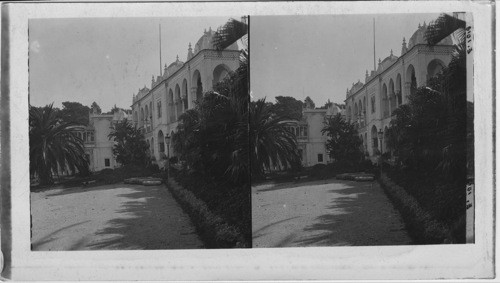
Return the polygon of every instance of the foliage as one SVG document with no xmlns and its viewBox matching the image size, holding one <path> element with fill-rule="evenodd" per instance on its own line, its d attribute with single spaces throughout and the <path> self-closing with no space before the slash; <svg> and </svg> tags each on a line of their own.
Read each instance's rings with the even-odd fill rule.
<svg viewBox="0 0 500 283">
<path fill-rule="evenodd" d="M 220 247 L 239 246 L 232 239 L 236 239 L 236 234 L 233 225 L 246 239 L 242 242 L 251 243 L 251 215 L 249 187 L 249 153 L 248 136 L 249 128 L 248 124 L 249 114 L 248 103 L 249 99 L 248 70 L 248 64 L 249 54 L 247 49 L 242 49 L 240 55 L 240 67 L 214 86 L 213 91 L 206 92 L 196 104 L 193 109 L 188 110 L 179 117 L 178 126 L 172 137 L 172 146 L 179 158 L 182 167 L 180 171 L 174 174 L 182 186 L 185 197 L 183 201 L 190 212 L 191 217 L 217 242 L 215 246 Z M 248 31 L 240 31 L 241 25 L 232 23 L 223 27 L 224 31 L 220 32 L 222 28 L 214 35 L 215 49 L 222 50 L 232 44 L 237 38 Z M 176 170 L 171 167 L 171 172 Z M 215 219 L 224 219 L 219 221 Z"/>
<path fill-rule="evenodd" d="M 213 91 L 205 93 L 194 109 L 186 111 L 179 119 L 179 125 L 172 138 L 174 149 L 186 163 L 190 169 L 199 173 L 212 181 L 225 183 L 231 182 L 237 186 L 248 182 L 248 65 L 248 51 L 243 49 L 240 58 L 240 66 L 236 71 L 231 73 L 222 81 L 216 84 Z M 247 25 L 231 18 L 226 25 L 218 29 L 214 37 L 214 45 L 216 49 L 222 50 L 247 33 Z"/>
<path fill-rule="evenodd" d="M 307 96 L 304 101 L 304 107 L 307 107 L 311 109 L 315 109 L 315 104 L 312 99 L 308 96 Z"/>
<path fill-rule="evenodd" d="M 85 126 L 89 124 L 89 114 L 90 108 L 81 104 L 77 102 L 71 102 L 67 101 L 62 103 L 63 107 L 59 112 L 59 116 L 62 120 L 62 121 L 76 124 Z"/>
<path fill-rule="evenodd" d="M 102 112 L 102 111 L 99 105 L 94 101 L 91 106 L 91 107 L 89 108 L 94 109 L 96 110 L 96 114 L 101 114 Z"/>
<path fill-rule="evenodd" d="M 40 185 L 49 185 L 53 183 L 53 174 L 68 170 L 72 173 L 79 172 L 83 174 L 88 174 L 88 161 L 86 157 L 83 142 L 76 134 L 76 130 L 79 130 L 78 125 L 74 122 L 61 121 L 58 117 L 56 109 L 51 104 L 44 107 L 30 107 L 29 112 L 30 173 L 39 177 L 40 181 Z"/>
<path fill-rule="evenodd" d="M 223 50 L 241 38 L 248 33 L 248 24 L 238 21 L 234 19 L 229 19 L 227 23 L 223 26 L 218 28 L 217 32 L 215 33 L 213 41 L 214 47 L 218 50 Z"/>
<path fill-rule="evenodd" d="M 108 136 L 108 138 L 113 139 L 115 143 L 113 147 L 113 153 L 117 161 L 122 165 L 130 165 L 134 164 L 142 166 L 148 166 L 149 162 L 148 150 L 148 146 L 140 129 L 134 127 L 127 119 L 123 119 L 112 126 L 111 132 Z"/>
<path fill-rule="evenodd" d="M 400 212 L 405 223 L 405 227 L 408 231 L 415 244 L 437 244 L 463 242 L 462 238 L 458 237 L 452 232 L 448 226 L 437 220 L 428 212 L 428 210 L 422 207 L 417 199 L 410 194 L 403 188 L 394 183 L 383 174 L 380 179 L 382 187 L 395 206 Z"/>
<path fill-rule="evenodd" d="M 361 162 L 364 157 L 362 150 L 361 152 L 362 141 L 359 137 L 356 128 L 350 123 L 345 120 L 339 112 L 337 115 L 331 116 L 325 119 L 324 126 L 322 130 L 322 133 L 327 135 L 328 139 L 326 143 L 326 147 L 330 157 L 335 160 L 335 162 L 342 164 L 350 164 L 352 165 Z"/>
<path fill-rule="evenodd" d="M 298 150 L 296 136 L 285 128 L 291 124 L 286 117 L 279 116 L 272 112 L 272 108 L 265 103 L 265 99 L 261 99 L 250 104 L 250 143 L 251 153 L 252 175 L 257 177 L 262 175 L 264 169 L 271 169 L 272 166 L 281 166 L 286 169 L 289 168 L 296 169 L 300 168 L 300 155 Z"/>
<path fill-rule="evenodd" d="M 251 247 L 251 243 L 249 237 L 245 237 L 237 226 L 232 225 L 216 214 L 212 212 L 209 206 L 192 192 L 183 188 L 172 182 L 168 187 L 174 196 L 189 214 L 203 241 L 208 248 L 246 248 Z"/>
<path fill-rule="evenodd" d="M 300 120 L 302 117 L 302 111 L 304 103 L 301 101 L 289 96 L 275 96 L 276 104 L 272 104 L 272 110 L 276 115 L 285 119 L 294 120 Z"/>
<path fill-rule="evenodd" d="M 455 51 L 449 64 L 443 69 L 441 73 L 430 79 L 427 86 L 419 88 L 415 93 L 409 96 L 409 103 L 400 107 L 395 111 L 388 134 L 388 145 L 396 156 L 396 166 L 385 166 L 386 173 L 412 197 L 416 199 L 425 211 L 430 213 L 431 217 L 443 223 L 450 228 L 454 238 L 463 243 L 465 236 L 464 220 L 465 214 L 465 189 L 467 173 L 472 171 L 473 161 L 466 159 L 472 157 L 473 147 L 473 126 L 472 103 L 466 101 L 465 25 L 463 21 L 447 15 L 441 15 L 435 22 L 431 23 L 426 34 L 429 44 L 436 44 L 452 33 L 459 41 L 455 46 Z"/>
<path fill-rule="evenodd" d="M 332 103 L 328 98 L 328 100 L 323 106 L 318 108 L 319 109 L 327 109 L 333 105 L 333 101 Z"/>
</svg>

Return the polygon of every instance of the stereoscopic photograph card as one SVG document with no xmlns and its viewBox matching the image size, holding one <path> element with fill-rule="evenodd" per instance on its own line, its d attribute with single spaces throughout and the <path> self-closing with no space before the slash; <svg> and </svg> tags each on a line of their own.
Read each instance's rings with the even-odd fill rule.
<svg viewBox="0 0 500 283">
<path fill-rule="evenodd" d="M 2 5 L 1 139 L 2 205 L 1 242 L 3 261 L 2 278 L 17 280 L 348 280 L 486 279 L 495 277 L 494 143 L 493 26 L 495 14 L 491 3 L 402 1 L 382 2 L 306 2 L 56 3 L 6 3 Z"/>
</svg>

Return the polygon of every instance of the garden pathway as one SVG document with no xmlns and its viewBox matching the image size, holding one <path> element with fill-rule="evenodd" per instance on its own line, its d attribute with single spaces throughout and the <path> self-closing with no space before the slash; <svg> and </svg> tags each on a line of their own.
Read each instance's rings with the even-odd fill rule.
<svg viewBox="0 0 500 283">
<path fill-rule="evenodd" d="M 32 250 L 106 250 L 115 249 L 126 250 L 135 249 L 139 250 L 164 249 L 181 249 L 204 248 L 189 218 L 174 199 L 166 187 L 119 184 L 91 187 L 64 188 L 60 187 L 40 192 L 31 192 L 32 236 Z"/>
<path fill-rule="evenodd" d="M 286 247 L 309 246 L 354 246 L 377 245 L 397 245 L 412 244 L 400 216 L 384 193 L 377 182 L 359 182 L 330 179 L 320 181 L 274 184 L 263 184 L 252 187 L 253 247 Z"/>
</svg>

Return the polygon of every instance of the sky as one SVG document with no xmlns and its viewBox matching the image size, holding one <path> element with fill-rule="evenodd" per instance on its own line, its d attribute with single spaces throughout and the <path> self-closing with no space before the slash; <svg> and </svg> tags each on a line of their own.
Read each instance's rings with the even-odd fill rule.
<svg viewBox="0 0 500 283">
<path fill-rule="evenodd" d="M 63 101 L 74 101 L 90 107 L 93 101 L 97 102 L 103 111 L 108 111 L 115 105 L 121 108 L 129 109 L 132 103 L 132 95 L 145 85 L 150 88 L 152 75 L 156 76 L 160 73 L 159 36 L 159 26 L 161 22 L 162 36 L 162 65 L 175 61 L 178 54 L 181 61 L 186 61 L 189 42 L 193 47 L 205 30 L 211 28 L 215 30 L 230 18 L 240 19 L 240 15 L 223 17 L 139 18 L 91 18 L 69 19 L 30 19 L 29 24 L 29 45 L 30 105 L 43 106 L 53 102 L 55 107 L 62 107 Z"/>
<path fill-rule="evenodd" d="M 365 72 L 373 70 L 373 19 L 375 19 L 375 32 L 376 62 L 389 56 L 392 48 L 394 55 L 400 57 L 403 37 L 408 41 L 420 24 L 427 23 L 437 18 L 439 14 L 380 14 L 376 15 L 323 15 L 301 16 L 269 16 L 251 17 L 250 26 L 250 83 L 252 100 L 266 97 L 267 101 L 274 102 L 275 96 L 290 96 L 303 101 L 307 96 L 311 97 L 317 107 L 322 106 L 329 100 L 338 103 L 344 103 L 346 89 L 359 80 L 364 83 Z"/>
</svg>

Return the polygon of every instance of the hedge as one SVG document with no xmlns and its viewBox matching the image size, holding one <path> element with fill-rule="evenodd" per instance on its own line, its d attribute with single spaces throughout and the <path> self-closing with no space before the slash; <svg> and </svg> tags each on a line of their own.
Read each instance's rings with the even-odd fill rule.
<svg viewBox="0 0 500 283">
<path fill-rule="evenodd" d="M 238 228 L 227 223 L 224 219 L 212 212 L 210 210 L 204 201 L 198 198 L 190 191 L 183 188 L 170 178 L 167 186 L 174 197 L 181 205 L 189 215 L 199 234 L 207 248 L 247 248 L 251 247 L 251 243 L 249 243 L 241 233 Z"/>
<path fill-rule="evenodd" d="M 455 243 L 458 241 L 453 237 L 452 229 L 443 223 L 435 219 L 429 212 L 422 208 L 416 199 L 407 192 L 403 187 L 399 186 L 393 182 L 383 173 L 381 173 L 379 180 L 382 187 L 395 206 L 400 212 L 403 218 L 406 227 L 415 244 L 432 244 Z"/>
</svg>

